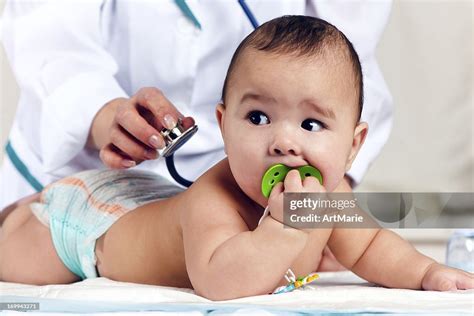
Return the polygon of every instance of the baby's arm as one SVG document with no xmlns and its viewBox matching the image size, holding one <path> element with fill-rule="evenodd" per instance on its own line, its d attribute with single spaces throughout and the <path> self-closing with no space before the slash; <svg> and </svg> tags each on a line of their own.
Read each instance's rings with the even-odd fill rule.
<svg viewBox="0 0 474 316">
<path fill-rule="evenodd" d="M 389 287 L 400 288 L 436 290 L 449 290 L 473 288 L 474 284 L 474 279 L 473 275 L 463 271 L 446 267 L 437 263 L 432 259 L 420 253 L 409 243 L 391 231 L 384 229 L 334 229 L 328 243 L 336 258 L 345 266 L 366 280 Z"/>
<path fill-rule="evenodd" d="M 421 254 L 410 244 L 391 231 L 380 229 L 334 229 L 328 242 L 329 247 L 338 260 L 347 268 L 369 281 L 390 287 L 432 290 L 449 290 L 474 288 L 474 275 L 463 271 L 446 267 Z M 342 192 L 351 192 L 351 188 L 344 183 L 335 191 Z"/>
<path fill-rule="evenodd" d="M 346 267 L 366 280 L 389 287 L 403 288 L 420 289 L 423 277 L 429 267 L 435 261 L 415 251 L 416 249 L 393 232 L 383 229 L 348 229 L 336 228 L 333 232 L 328 242 L 330 248 L 338 260 Z"/>
<path fill-rule="evenodd" d="M 229 195 L 219 185 L 207 185 L 199 186 L 195 185 L 185 193 L 190 194 L 189 199 L 193 201 L 193 205 L 184 213 L 181 219 L 186 263 L 187 270 L 193 287 L 198 294 L 214 300 L 221 300 L 268 293 L 274 290 L 285 273 L 307 242 L 307 233 L 295 229 L 283 228 L 282 224 L 271 217 L 266 217 L 254 231 L 250 231 L 246 224 L 237 210 L 239 205 L 230 199 L 223 198 Z"/>
</svg>

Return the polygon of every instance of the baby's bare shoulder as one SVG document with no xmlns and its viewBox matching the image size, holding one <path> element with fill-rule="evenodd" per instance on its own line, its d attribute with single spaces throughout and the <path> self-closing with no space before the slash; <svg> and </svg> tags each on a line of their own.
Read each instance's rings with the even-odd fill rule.
<svg viewBox="0 0 474 316">
<path fill-rule="evenodd" d="M 239 211 L 243 202 L 239 199 L 238 188 L 229 170 L 227 170 L 225 162 L 220 162 L 210 169 L 197 180 L 185 193 L 183 197 L 186 201 L 187 207 L 183 210 L 181 219 L 183 226 L 189 225 L 212 226 L 225 226 L 229 225 L 239 230 L 249 230 Z"/>
</svg>

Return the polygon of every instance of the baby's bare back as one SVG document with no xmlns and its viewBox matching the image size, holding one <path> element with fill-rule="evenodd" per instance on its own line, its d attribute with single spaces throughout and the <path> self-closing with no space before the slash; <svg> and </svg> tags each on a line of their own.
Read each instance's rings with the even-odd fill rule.
<svg viewBox="0 0 474 316">
<path fill-rule="evenodd" d="M 192 287 L 186 271 L 181 229 L 179 222 L 179 215 L 185 202 L 185 194 L 181 193 L 171 198 L 150 203 L 142 206 L 128 213 L 115 222 L 108 231 L 97 240 L 95 251 L 97 259 L 97 268 L 100 275 L 114 280 L 157 285 L 181 287 Z"/>
</svg>

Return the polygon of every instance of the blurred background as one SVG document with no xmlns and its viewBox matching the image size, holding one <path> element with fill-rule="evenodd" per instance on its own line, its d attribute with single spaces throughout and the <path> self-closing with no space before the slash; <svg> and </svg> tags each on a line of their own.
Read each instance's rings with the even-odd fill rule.
<svg viewBox="0 0 474 316">
<path fill-rule="evenodd" d="M 374 163 L 357 191 L 412 192 L 474 192 L 474 137 L 473 124 L 474 120 L 473 79 L 473 0 L 394 0 L 391 17 L 377 50 L 378 60 L 394 99 L 394 123 L 391 136 L 379 157 Z M 4 147 L 16 108 L 19 92 L 0 43 L 0 146 Z M 452 230 L 405 229 L 398 232 L 411 241 L 423 252 L 443 262 L 446 242 Z M 474 221 L 474 210 L 472 206 L 461 204 L 453 209 L 452 216 L 461 216 L 469 221 Z M 3 8 L 4 0 L 0 0 L 0 13 Z M 2 149 L 0 153 L 0 162 L 4 154 Z"/>
</svg>

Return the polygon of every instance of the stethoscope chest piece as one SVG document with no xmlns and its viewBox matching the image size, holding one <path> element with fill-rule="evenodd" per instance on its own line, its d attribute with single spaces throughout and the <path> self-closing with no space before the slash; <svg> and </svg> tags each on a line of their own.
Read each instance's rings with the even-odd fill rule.
<svg viewBox="0 0 474 316">
<path fill-rule="evenodd" d="M 198 125 L 195 125 L 186 130 L 185 130 L 180 121 L 179 120 L 177 124 L 173 129 L 169 129 L 163 128 L 160 133 L 164 140 L 166 144 L 165 148 L 161 151 L 160 155 L 166 158 L 170 156 L 185 143 L 196 133 L 198 129 Z"/>
</svg>

